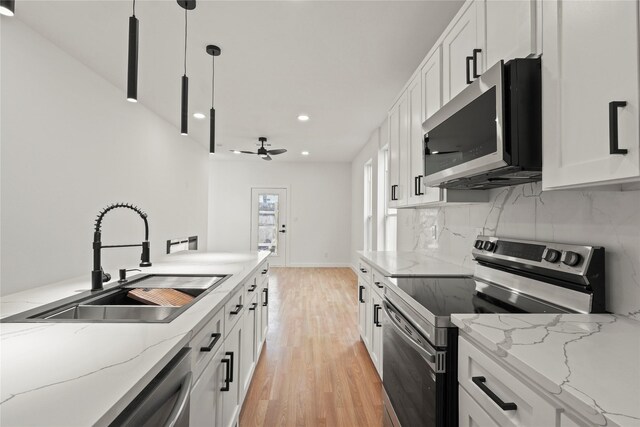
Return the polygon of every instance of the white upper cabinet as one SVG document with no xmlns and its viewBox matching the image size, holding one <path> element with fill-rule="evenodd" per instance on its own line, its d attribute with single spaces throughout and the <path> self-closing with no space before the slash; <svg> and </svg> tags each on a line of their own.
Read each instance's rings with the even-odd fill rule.
<svg viewBox="0 0 640 427">
<path fill-rule="evenodd" d="M 389 175 L 390 173 L 389 206 L 392 208 L 401 207 L 407 204 L 408 197 L 408 180 L 407 176 L 408 158 L 408 116 L 407 95 L 405 91 L 393 106 L 389 113 L 389 146 L 390 154 Z"/>
<path fill-rule="evenodd" d="M 498 0 L 484 0 L 485 9 L 486 47 L 484 54 L 486 70 L 501 60 L 509 60 L 515 58 L 523 58 L 538 53 L 537 44 L 536 23 L 539 1 L 533 0 L 514 0 L 510 1 Z"/>
<path fill-rule="evenodd" d="M 640 177 L 639 140 L 639 70 L 638 66 L 639 32 L 639 1 L 544 1 L 543 8 L 543 154 L 543 189 L 570 188 L 622 183 L 636 180 Z"/>
<path fill-rule="evenodd" d="M 442 106 L 441 63 L 441 51 L 439 46 L 431 55 L 423 67 L 410 83 L 407 91 L 409 114 L 409 133 L 410 167 L 409 181 L 410 191 L 408 199 L 408 205 L 425 204 L 442 201 L 442 190 L 438 188 L 425 188 L 423 184 L 424 164 L 424 132 L 421 126 L 427 116 L 432 114 Z"/>
<path fill-rule="evenodd" d="M 467 3 L 462 7 L 467 9 L 455 18 L 452 26 L 450 26 L 442 42 L 443 56 L 443 94 L 445 103 L 454 97 L 484 71 L 483 65 L 484 33 L 484 9 L 482 0 L 478 0 Z"/>
</svg>

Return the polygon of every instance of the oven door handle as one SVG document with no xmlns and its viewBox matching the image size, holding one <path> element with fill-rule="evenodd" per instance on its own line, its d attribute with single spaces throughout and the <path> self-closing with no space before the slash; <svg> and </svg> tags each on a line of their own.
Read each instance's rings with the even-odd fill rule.
<svg viewBox="0 0 640 427">
<path fill-rule="evenodd" d="M 394 317 L 395 313 L 389 308 L 389 304 L 385 301 L 383 301 L 383 308 L 388 318 L 390 319 L 391 323 L 399 333 L 401 337 L 417 351 L 425 361 L 427 361 L 432 369 L 435 370 L 436 366 L 435 367 L 436 355 L 430 352 L 421 344 L 416 341 L 409 335 L 404 331 L 404 326 L 399 323 Z"/>
</svg>

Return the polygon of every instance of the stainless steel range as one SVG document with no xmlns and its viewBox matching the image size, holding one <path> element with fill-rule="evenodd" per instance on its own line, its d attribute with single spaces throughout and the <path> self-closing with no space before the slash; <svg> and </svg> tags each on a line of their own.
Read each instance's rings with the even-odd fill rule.
<svg viewBox="0 0 640 427">
<path fill-rule="evenodd" d="M 449 317 L 455 313 L 577 313 L 604 312 L 605 300 L 604 277 L 604 248 L 600 247 L 537 242 L 478 236 L 471 251 L 476 262 L 474 277 L 427 277 L 395 278 L 385 290 L 385 299 L 383 303 L 383 378 L 385 405 L 385 426 L 401 427 L 426 426 L 456 426 L 458 413 L 457 380 L 457 331 Z"/>
</svg>

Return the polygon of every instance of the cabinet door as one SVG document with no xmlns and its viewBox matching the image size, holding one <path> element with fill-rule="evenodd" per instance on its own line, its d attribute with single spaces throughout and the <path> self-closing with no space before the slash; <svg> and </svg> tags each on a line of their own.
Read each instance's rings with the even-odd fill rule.
<svg viewBox="0 0 640 427">
<path fill-rule="evenodd" d="M 225 350 L 223 345 L 219 349 L 203 371 L 201 376 L 192 389 L 190 397 L 190 424 L 196 426 L 222 426 L 223 418 L 223 403 L 222 401 L 223 393 L 220 389 L 225 385 L 226 365 L 221 361 L 225 356 Z"/>
<path fill-rule="evenodd" d="M 239 376 L 240 368 L 243 362 L 243 356 L 241 346 L 243 330 L 243 322 L 238 321 L 226 337 L 224 345 L 225 347 L 225 359 L 229 360 L 230 370 L 230 375 L 228 389 L 227 391 L 222 391 L 223 413 L 223 421 L 221 426 L 228 427 L 232 425 L 236 418 L 239 410 L 240 394 L 241 389 Z"/>
<path fill-rule="evenodd" d="M 458 387 L 459 391 L 459 427 L 476 427 L 480 426 L 485 427 L 497 427 L 500 425 L 492 419 L 482 408 L 462 387 Z"/>
<path fill-rule="evenodd" d="M 409 205 L 422 205 L 440 202 L 442 198 L 442 189 L 423 186 L 424 164 L 424 132 L 421 124 L 431 115 L 442 106 L 441 50 L 439 46 L 424 65 L 419 75 L 413 80 L 408 89 L 409 120 L 410 184 Z"/>
<path fill-rule="evenodd" d="M 596 1 L 582 2 L 557 0 L 545 2 L 543 6 L 543 76 L 543 189 L 567 188 L 624 182 L 635 180 L 640 176 L 638 94 L 639 90 L 638 49 L 639 34 L 638 27 L 638 1 Z M 617 132 L 617 147 L 622 150 L 627 150 L 626 155 L 611 149 L 611 129 Z M 611 107 L 611 101 L 625 102 L 627 106 Z"/>
<path fill-rule="evenodd" d="M 464 12 L 449 31 L 443 40 L 442 46 L 443 50 L 443 71 L 444 103 L 448 102 L 467 86 L 469 77 L 473 81 L 473 64 L 467 62 L 467 57 L 473 57 L 474 49 L 484 49 L 484 21 L 482 4 L 480 0 L 475 0 Z M 484 71 L 482 51 L 476 54 L 477 59 L 476 70 L 479 74 Z"/>
<path fill-rule="evenodd" d="M 537 0 L 519 0 L 515 1 L 493 0 L 486 0 L 485 5 L 486 27 L 486 69 L 490 68 L 501 60 L 507 61 L 516 58 L 524 58 L 536 52 L 536 30 L 535 21 Z"/>
<path fill-rule="evenodd" d="M 256 296 L 254 294 L 244 315 L 241 347 L 242 361 L 240 368 L 240 375 L 241 397 L 240 401 L 243 401 L 249 386 L 256 359 L 256 310 L 258 305 Z"/>
<path fill-rule="evenodd" d="M 370 304 L 370 289 L 368 284 L 361 279 L 359 279 L 358 286 L 358 314 L 359 330 L 361 337 L 367 348 L 369 348 L 369 340 L 370 332 L 369 321 L 370 317 L 368 308 Z"/>
<path fill-rule="evenodd" d="M 382 328 L 381 317 L 382 297 L 375 292 L 372 292 L 371 305 L 371 317 L 370 324 L 372 329 L 371 338 L 371 358 L 379 374 L 380 378 L 382 378 Z"/>
</svg>

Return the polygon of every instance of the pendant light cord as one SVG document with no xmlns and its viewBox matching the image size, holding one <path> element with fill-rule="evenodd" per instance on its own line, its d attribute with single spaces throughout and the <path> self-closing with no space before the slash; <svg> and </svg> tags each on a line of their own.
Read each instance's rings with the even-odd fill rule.
<svg viewBox="0 0 640 427">
<path fill-rule="evenodd" d="M 187 67 L 187 28 L 188 24 L 187 15 L 187 10 L 185 7 L 185 35 L 184 58 L 184 74 L 186 77 Z"/>
<path fill-rule="evenodd" d="M 214 87 L 215 77 L 214 79 L 215 71 L 215 56 L 212 55 L 212 92 L 211 90 L 212 96 L 212 102 L 211 104 L 213 109 L 214 103 Z"/>
<path fill-rule="evenodd" d="M 135 1 L 137 0 L 133 0 L 133 17 L 135 17 Z"/>
</svg>

